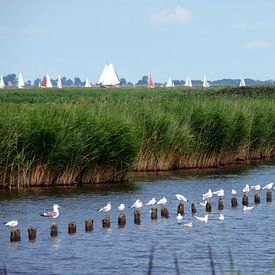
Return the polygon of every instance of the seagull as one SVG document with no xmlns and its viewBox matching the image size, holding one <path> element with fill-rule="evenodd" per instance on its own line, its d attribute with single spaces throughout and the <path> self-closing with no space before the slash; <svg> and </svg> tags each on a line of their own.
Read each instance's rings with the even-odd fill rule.
<svg viewBox="0 0 275 275">
<path fill-rule="evenodd" d="M 250 188 L 248 184 L 246 184 L 242 191 L 244 192 L 242 193 L 248 193 L 250 190 Z"/>
<path fill-rule="evenodd" d="M 157 203 L 157 205 L 163 205 L 167 203 L 167 199 L 164 197 L 160 199 Z"/>
<path fill-rule="evenodd" d="M 147 203 L 145 204 L 148 205 L 155 205 L 157 201 L 155 200 L 157 199 L 153 198 Z"/>
<path fill-rule="evenodd" d="M 207 223 L 208 221 L 208 214 L 207 214 L 203 217 L 194 216 L 197 220 L 203 222 Z"/>
<path fill-rule="evenodd" d="M 176 197 L 178 201 L 183 202 L 187 202 L 189 201 L 185 198 L 186 197 L 180 194 L 175 194 Z"/>
<path fill-rule="evenodd" d="M 118 206 L 118 211 L 123 212 L 125 208 L 125 205 L 123 203 Z"/>
<path fill-rule="evenodd" d="M 183 216 L 179 213 L 176 218 L 178 223 L 181 223 L 182 219 L 183 221 Z"/>
<path fill-rule="evenodd" d="M 99 209 L 98 212 L 105 212 L 106 213 L 111 210 L 111 202 L 108 202 L 107 205 Z"/>
<path fill-rule="evenodd" d="M 232 193 L 231 191 L 232 195 L 236 195 L 237 193 L 237 191 L 233 189 L 232 188 Z"/>
<path fill-rule="evenodd" d="M 59 212 L 58 208 L 60 208 L 60 206 L 56 204 L 54 204 L 53 207 L 53 211 L 45 212 L 41 214 L 40 215 L 44 217 L 51 218 L 52 220 L 53 223 L 53 219 L 57 218 L 59 216 Z"/>
<path fill-rule="evenodd" d="M 131 208 L 135 208 L 138 209 L 142 207 L 142 201 L 138 199 L 137 199 L 133 205 L 132 204 Z"/>
<path fill-rule="evenodd" d="M 246 212 L 251 210 L 256 206 L 247 207 L 249 206 L 244 206 L 243 208 L 243 212 L 244 211 Z"/>
<path fill-rule="evenodd" d="M 218 218 L 218 220 L 223 221 L 224 220 L 224 216 L 221 212 Z"/>
<path fill-rule="evenodd" d="M 183 227 L 192 227 L 193 223 L 192 225 L 192 222 L 188 222 L 180 225 Z"/>
<path fill-rule="evenodd" d="M 16 220 L 12 220 L 6 223 L 5 222 L 5 226 L 12 227 L 16 227 L 18 225 L 18 221 L 15 219 Z"/>
<path fill-rule="evenodd" d="M 257 185 L 252 186 L 251 185 L 250 190 L 258 191 L 257 192 L 262 189 L 261 188 L 261 187 L 258 183 Z"/>
<path fill-rule="evenodd" d="M 212 193 L 213 194 L 217 195 L 217 197 L 224 197 L 224 189 L 221 189 Z"/>
<path fill-rule="evenodd" d="M 272 182 L 268 184 L 263 187 L 262 186 L 262 190 L 266 190 L 264 189 L 268 190 L 272 189 L 272 188 L 274 184 L 273 182 Z"/>
<path fill-rule="evenodd" d="M 203 194 L 203 200 L 208 199 L 212 197 L 212 192 L 210 188 L 207 193 Z"/>
</svg>

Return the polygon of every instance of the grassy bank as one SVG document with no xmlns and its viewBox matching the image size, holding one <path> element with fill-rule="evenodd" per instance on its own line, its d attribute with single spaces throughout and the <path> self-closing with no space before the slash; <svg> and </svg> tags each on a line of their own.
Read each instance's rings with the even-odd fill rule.
<svg viewBox="0 0 275 275">
<path fill-rule="evenodd" d="M 213 167 L 230 164 L 237 160 L 247 161 L 260 158 L 274 156 L 275 136 L 275 89 L 266 87 L 241 89 L 220 87 L 206 90 L 177 88 L 171 89 L 122 88 L 118 89 L 81 88 L 53 89 L 32 89 L 18 90 L 6 89 L 0 92 L 0 186 L 5 187 L 19 187 L 35 185 L 69 184 L 111 182 L 126 180 L 128 171 L 161 170 L 202 167 Z"/>
</svg>

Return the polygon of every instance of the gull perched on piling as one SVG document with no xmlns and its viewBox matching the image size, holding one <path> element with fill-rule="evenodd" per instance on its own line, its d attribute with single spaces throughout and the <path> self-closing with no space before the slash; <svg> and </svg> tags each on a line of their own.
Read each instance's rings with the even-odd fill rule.
<svg viewBox="0 0 275 275">
<path fill-rule="evenodd" d="M 242 191 L 244 193 L 248 193 L 250 190 L 250 188 L 248 184 L 246 184 Z"/>
<path fill-rule="evenodd" d="M 147 203 L 146 204 L 147 206 L 151 205 L 149 206 L 154 205 L 155 205 L 157 201 L 155 200 L 157 199 L 153 198 Z"/>
<path fill-rule="evenodd" d="M 54 204 L 53 207 L 53 211 L 45 212 L 41 214 L 39 214 L 43 217 L 51 218 L 52 219 L 52 223 L 53 223 L 53 219 L 57 218 L 59 216 L 59 212 L 58 208 L 60 208 L 60 206 L 56 204 Z"/>
<path fill-rule="evenodd" d="M 224 189 L 220 189 L 220 190 L 214 192 L 211 194 L 217 195 L 217 197 L 224 197 Z"/>
<path fill-rule="evenodd" d="M 204 214 L 206 215 L 203 217 L 194 216 L 197 220 L 203 222 L 207 223 L 208 221 L 208 214 Z"/>
<path fill-rule="evenodd" d="M 133 205 L 132 204 L 131 208 L 135 208 L 138 209 L 142 207 L 142 201 L 138 199 L 137 199 Z"/>
<path fill-rule="evenodd" d="M 16 220 L 12 220 L 6 223 L 5 222 L 5 226 L 10 227 L 16 227 L 18 224 L 18 220 L 14 219 Z"/>
<path fill-rule="evenodd" d="M 125 209 L 125 205 L 123 203 L 118 206 L 118 211 L 123 212 Z"/>
<path fill-rule="evenodd" d="M 237 193 L 237 191 L 233 189 L 232 188 L 232 192 L 231 192 L 234 197 Z"/>
<path fill-rule="evenodd" d="M 167 199 L 164 197 L 160 199 L 157 203 L 157 205 L 163 205 L 167 203 Z"/>
<path fill-rule="evenodd" d="M 251 185 L 250 190 L 253 190 L 257 192 L 260 190 L 261 190 L 261 186 L 258 184 L 253 186 L 252 187 Z"/>
<path fill-rule="evenodd" d="M 176 197 L 178 201 L 183 202 L 187 202 L 189 201 L 185 198 L 186 197 L 180 194 L 175 194 Z"/>
<path fill-rule="evenodd" d="M 213 194 L 210 188 L 208 191 L 208 192 L 202 195 L 203 196 L 203 200 L 211 198 Z"/>
<path fill-rule="evenodd" d="M 263 187 L 262 186 L 262 190 L 268 190 L 272 189 L 272 188 L 274 184 L 273 182 L 272 182 L 268 184 Z"/>
<path fill-rule="evenodd" d="M 105 212 L 106 213 L 111 210 L 111 202 L 108 202 L 107 205 L 99 209 L 98 208 L 98 212 Z"/>
</svg>

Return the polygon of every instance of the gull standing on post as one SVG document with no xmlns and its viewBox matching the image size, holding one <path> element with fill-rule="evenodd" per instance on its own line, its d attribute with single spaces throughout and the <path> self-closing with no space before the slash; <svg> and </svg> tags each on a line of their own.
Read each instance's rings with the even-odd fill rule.
<svg viewBox="0 0 275 275">
<path fill-rule="evenodd" d="M 242 193 L 248 193 L 250 190 L 250 188 L 248 184 L 246 184 L 242 191 L 244 192 Z"/>
<path fill-rule="evenodd" d="M 108 202 L 107 205 L 99 209 L 98 208 L 98 212 L 105 212 L 106 213 L 111 210 L 111 202 Z"/>
<path fill-rule="evenodd" d="M 253 186 L 252 187 L 251 185 L 250 190 L 253 190 L 257 192 L 260 190 L 261 190 L 261 186 L 258 184 Z"/>
<path fill-rule="evenodd" d="M 212 192 L 210 188 L 208 191 L 208 192 L 202 195 L 203 196 L 203 200 L 211 198 L 213 193 Z"/>
<path fill-rule="evenodd" d="M 123 203 L 118 206 L 118 211 L 123 212 L 125 209 L 125 205 Z"/>
<path fill-rule="evenodd" d="M 157 205 L 163 205 L 167 203 L 167 199 L 164 197 L 160 199 L 157 203 Z"/>
<path fill-rule="evenodd" d="M 147 203 L 146 204 L 148 207 L 150 205 L 151 206 L 156 204 L 156 200 L 157 199 L 153 198 Z"/>
<path fill-rule="evenodd" d="M 138 199 L 137 199 L 133 205 L 132 204 L 131 208 L 135 208 L 138 209 L 142 207 L 142 201 Z"/>
<path fill-rule="evenodd" d="M 18 221 L 15 219 L 16 220 L 12 220 L 6 223 L 5 222 L 5 226 L 10 227 L 16 227 L 18 225 Z"/>
<path fill-rule="evenodd" d="M 180 194 L 175 194 L 176 197 L 178 201 L 183 202 L 187 202 L 189 201 L 185 198 L 186 197 Z"/>
<path fill-rule="evenodd" d="M 233 189 L 232 188 L 232 192 L 231 192 L 234 197 L 237 193 L 237 191 Z"/>
<path fill-rule="evenodd" d="M 220 190 L 214 192 L 211 194 L 217 195 L 217 197 L 224 197 L 224 189 L 220 189 Z"/>
<path fill-rule="evenodd" d="M 262 190 L 268 190 L 272 189 L 272 188 L 274 184 L 273 182 L 272 182 L 268 184 L 263 187 L 262 186 Z"/>
<path fill-rule="evenodd" d="M 53 223 L 53 219 L 57 218 L 59 216 L 59 212 L 58 208 L 60 208 L 60 206 L 56 204 L 54 204 L 53 207 L 53 211 L 45 212 L 41 214 L 39 214 L 43 217 L 51 218 L 52 219 L 52 223 Z"/>
</svg>

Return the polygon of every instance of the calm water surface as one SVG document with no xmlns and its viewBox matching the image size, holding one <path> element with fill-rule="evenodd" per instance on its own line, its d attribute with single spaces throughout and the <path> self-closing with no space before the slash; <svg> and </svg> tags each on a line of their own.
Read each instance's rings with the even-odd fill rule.
<svg viewBox="0 0 275 275">
<path fill-rule="evenodd" d="M 37 189 L 8 192 L 0 192 L 0 224 L 8 220 L 18 218 L 21 231 L 21 243 L 9 243 L 10 229 L 1 226 L 0 237 L 0 266 L 5 264 L 9 274 L 147 274 L 149 259 L 152 247 L 155 247 L 152 274 L 176 274 L 174 256 L 177 256 L 180 274 L 211 274 L 208 246 L 211 245 L 214 254 L 215 268 L 218 273 L 221 268 L 227 275 L 230 271 L 229 250 L 233 253 L 235 270 L 241 270 L 242 274 L 264 274 L 271 266 L 272 262 L 275 258 L 275 237 L 274 233 L 275 223 L 275 203 L 266 203 L 265 192 L 261 193 L 261 204 L 248 213 L 243 213 L 242 206 L 232 210 L 230 203 L 231 189 L 235 189 L 239 192 L 237 201 L 241 204 L 241 190 L 245 183 L 254 184 L 265 184 L 275 180 L 275 164 L 268 164 L 245 168 L 233 168 L 224 170 L 200 171 L 165 173 L 161 175 L 146 175 L 134 179 L 131 183 L 113 186 L 104 186 L 99 188 L 88 186 L 69 188 L 59 188 Z M 209 188 L 216 190 L 223 188 L 225 192 L 225 222 L 218 221 L 217 198 L 213 198 L 213 210 L 208 223 L 204 224 L 196 221 L 190 213 L 190 204 L 185 205 L 185 220 L 193 223 L 193 228 L 184 228 L 179 226 L 176 221 L 176 210 L 178 203 L 173 195 L 179 193 L 183 194 L 192 201 L 201 201 L 201 194 L 207 192 Z M 133 209 L 126 208 L 127 222 L 125 229 L 119 229 L 117 225 L 117 204 L 124 203 L 130 206 L 138 197 L 145 203 L 153 197 L 160 198 L 165 195 L 168 200 L 167 206 L 170 212 L 170 219 L 159 218 L 155 221 L 151 221 L 148 207 L 142 207 L 141 226 L 133 225 Z M 58 220 L 59 233 L 57 238 L 50 238 L 50 220 L 40 217 L 40 212 L 51 209 L 54 202 L 62 206 Z M 98 208 L 104 206 L 108 201 L 112 202 L 113 208 L 110 213 L 111 219 L 111 227 L 107 230 L 102 228 L 101 220 L 105 214 L 96 212 Z M 29 242 L 27 236 L 27 228 L 32 225 L 37 228 L 37 242 Z M 84 220 L 90 217 L 94 218 L 94 229 L 92 233 L 84 233 Z M 77 233 L 73 235 L 67 235 L 67 225 L 69 220 L 75 220 L 77 224 Z M 197 216 L 203 216 L 205 212 L 203 208 L 198 208 Z M 254 205 L 252 192 L 249 196 L 250 205 Z M 270 274 L 275 274 L 274 268 Z M 275 201 L 275 191 L 273 197 Z"/>
</svg>

